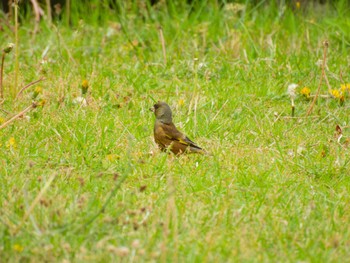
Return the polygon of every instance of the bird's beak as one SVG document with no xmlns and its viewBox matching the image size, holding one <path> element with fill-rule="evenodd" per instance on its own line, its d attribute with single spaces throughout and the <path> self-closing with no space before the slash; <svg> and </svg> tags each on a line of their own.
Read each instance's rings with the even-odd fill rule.
<svg viewBox="0 0 350 263">
<path fill-rule="evenodd" d="M 149 108 L 150 111 L 155 112 L 155 111 L 154 107 Z"/>
</svg>

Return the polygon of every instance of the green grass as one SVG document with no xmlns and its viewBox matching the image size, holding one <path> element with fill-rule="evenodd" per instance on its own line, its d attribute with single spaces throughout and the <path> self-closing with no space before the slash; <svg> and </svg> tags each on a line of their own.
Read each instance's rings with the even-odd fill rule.
<svg viewBox="0 0 350 263">
<path fill-rule="evenodd" d="M 289 83 L 299 83 L 300 87 L 308 86 L 314 96 L 322 70 L 315 64 L 323 55 L 322 41 L 328 38 L 327 73 L 331 86 L 338 89 L 342 83 L 349 83 L 349 7 L 340 1 L 335 5 L 314 6 L 306 11 L 267 5 L 250 6 L 237 13 L 211 3 L 193 6 L 159 5 L 149 10 L 130 5 L 119 6 L 120 12 L 103 9 L 103 17 L 94 9 L 72 6 L 72 26 L 68 27 L 64 18 L 51 28 L 42 20 L 38 35 L 29 34 L 34 27 L 31 17 L 22 17 L 20 32 L 20 88 L 44 75 L 46 80 L 35 86 L 43 86 L 41 97 L 47 104 L 32 111 L 0 131 L 0 258 L 5 262 L 27 262 L 50 261 L 67 262 L 150 261 L 225 262 L 229 261 L 344 262 L 349 256 L 349 162 L 350 158 L 347 143 L 349 136 L 349 102 L 347 97 L 343 106 L 334 98 L 320 98 L 309 118 L 305 116 L 311 102 L 297 95 L 295 118 L 291 118 L 291 103 L 286 93 Z M 176 125 L 212 155 L 186 155 L 178 157 L 159 152 L 153 140 L 154 115 L 148 110 L 157 100 L 167 101 L 173 110 Z M 0 111 L 0 117 L 5 120 L 30 105 L 34 87 L 29 87 L 18 101 L 12 101 L 9 90 L 13 84 L 14 58 L 12 52 L 6 57 L 4 72 L 5 102 L 0 107 L 11 114 Z M 88 107 L 74 104 L 84 78 L 89 81 Z M 158 25 L 163 27 L 168 65 L 164 65 Z M 5 27 L 0 43 L 13 42 L 13 34 Z M 335 134 L 336 125 L 343 127 L 343 137 L 338 144 Z M 29 214 L 25 214 L 46 185 L 47 188 Z M 320 93 L 328 95 L 328 88 L 324 83 Z M 40 64 L 46 48 L 46 64 Z M 15 146 L 9 144 L 11 138 L 15 139 Z"/>
</svg>

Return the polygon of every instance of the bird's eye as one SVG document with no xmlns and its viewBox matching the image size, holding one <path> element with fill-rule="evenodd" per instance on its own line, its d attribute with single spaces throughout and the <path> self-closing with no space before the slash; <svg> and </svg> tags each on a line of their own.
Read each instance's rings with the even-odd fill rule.
<svg viewBox="0 0 350 263">
<path fill-rule="evenodd" d="M 156 109 L 160 108 L 159 107 L 159 105 L 155 104 L 154 107 Z"/>
</svg>

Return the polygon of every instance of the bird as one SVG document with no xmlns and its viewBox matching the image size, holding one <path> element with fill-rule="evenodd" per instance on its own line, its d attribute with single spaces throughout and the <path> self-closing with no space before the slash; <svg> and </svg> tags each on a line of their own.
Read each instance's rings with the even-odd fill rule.
<svg viewBox="0 0 350 263">
<path fill-rule="evenodd" d="M 172 113 L 171 109 L 167 103 L 162 101 L 158 101 L 150 110 L 154 112 L 156 118 L 154 126 L 154 137 L 155 141 L 159 147 L 162 151 L 166 151 L 170 150 L 172 152 L 176 155 L 179 155 L 185 153 L 199 153 L 203 154 L 206 152 L 202 148 L 197 145 L 190 139 L 185 135 L 177 129 L 172 120 Z"/>
</svg>

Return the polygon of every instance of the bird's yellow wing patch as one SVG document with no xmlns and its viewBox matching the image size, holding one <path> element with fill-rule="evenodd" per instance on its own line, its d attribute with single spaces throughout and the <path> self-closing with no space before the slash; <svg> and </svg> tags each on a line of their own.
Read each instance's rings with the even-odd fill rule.
<svg viewBox="0 0 350 263">
<path fill-rule="evenodd" d="M 190 143 L 186 141 L 181 138 L 179 138 L 179 142 L 186 145 L 190 145 Z"/>
<path fill-rule="evenodd" d="M 180 137 L 173 136 L 168 134 L 165 134 L 165 136 L 169 139 L 173 141 L 177 141 L 182 144 L 186 145 L 190 145 L 190 143 L 186 141 L 187 140 Z M 173 134 L 176 135 L 178 134 Z"/>
</svg>

